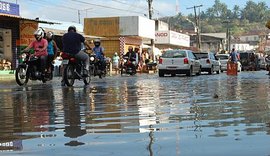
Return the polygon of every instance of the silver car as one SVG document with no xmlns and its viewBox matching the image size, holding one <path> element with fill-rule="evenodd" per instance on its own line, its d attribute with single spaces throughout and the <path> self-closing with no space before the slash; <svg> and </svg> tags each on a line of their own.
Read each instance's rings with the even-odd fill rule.
<svg viewBox="0 0 270 156">
<path fill-rule="evenodd" d="M 159 60 L 158 69 L 159 76 L 162 77 L 166 74 L 171 74 L 171 76 L 175 76 L 177 74 L 185 74 L 188 76 L 192 76 L 193 74 L 200 75 L 201 73 L 201 65 L 199 61 L 193 53 L 192 51 L 188 50 L 182 50 L 176 49 L 178 50 L 168 50 L 163 53 Z"/>
<path fill-rule="evenodd" d="M 212 52 L 202 52 L 198 53 L 194 53 L 197 58 L 199 59 L 202 66 L 202 72 L 208 72 L 208 74 L 213 74 L 215 71 L 218 75 L 220 72 L 220 68 L 221 64 L 220 62 Z"/>
</svg>

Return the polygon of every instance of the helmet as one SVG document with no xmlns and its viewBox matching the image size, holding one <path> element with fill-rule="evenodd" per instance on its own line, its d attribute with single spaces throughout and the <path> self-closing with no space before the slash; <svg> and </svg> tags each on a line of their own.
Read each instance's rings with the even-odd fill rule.
<svg viewBox="0 0 270 156">
<path fill-rule="evenodd" d="M 68 31 L 69 33 L 72 29 L 75 33 L 76 31 L 76 27 L 74 26 L 69 26 Z"/>
<path fill-rule="evenodd" d="M 52 40 L 54 35 L 53 32 L 50 31 L 46 33 L 46 37 L 48 40 Z"/>
<path fill-rule="evenodd" d="M 34 32 L 35 37 L 37 40 L 41 40 L 44 36 L 45 33 L 44 30 L 45 29 L 39 28 Z"/>
<path fill-rule="evenodd" d="M 95 38 L 94 43 L 98 43 L 99 42 L 100 43 L 101 42 L 100 39 L 96 39 Z"/>
<path fill-rule="evenodd" d="M 96 46 L 100 46 L 101 43 L 99 42 L 101 42 L 100 39 L 95 39 L 94 42 L 95 47 Z"/>
</svg>

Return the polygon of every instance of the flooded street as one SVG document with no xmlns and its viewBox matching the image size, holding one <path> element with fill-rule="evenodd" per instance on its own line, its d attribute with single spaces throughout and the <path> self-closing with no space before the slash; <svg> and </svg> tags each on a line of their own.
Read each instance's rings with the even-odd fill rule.
<svg viewBox="0 0 270 156">
<path fill-rule="evenodd" d="M 85 155 L 98 156 L 163 156 L 186 155 L 199 156 L 270 155 L 270 94 L 270 78 L 265 70 L 256 72 L 243 72 L 236 76 L 228 76 L 224 73 L 217 75 L 205 75 L 190 77 L 181 76 L 160 78 L 155 74 L 139 74 L 134 77 L 127 77 L 115 76 L 102 79 L 94 78 L 89 87 L 84 87 L 83 82 L 77 81 L 74 87 L 62 87 L 58 77 L 52 82 L 45 84 L 38 82 L 31 83 L 24 87 L 17 86 L 16 82 L 0 80 L 0 155 L 11 156 L 21 155 L 34 156 L 60 155 L 71 156 Z"/>
</svg>

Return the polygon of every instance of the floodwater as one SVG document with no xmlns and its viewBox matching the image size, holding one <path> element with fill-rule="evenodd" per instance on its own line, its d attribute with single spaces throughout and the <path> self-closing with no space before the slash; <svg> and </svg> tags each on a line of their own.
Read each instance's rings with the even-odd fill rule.
<svg viewBox="0 0 270 156">
<path fill-rule="evenodd" d="M 60 155 L 71 156 L 85 155 L 98 156 L 163 156 L 186 155 L 199 156 L 270 155 L 270 78 L 264 70 L 257 72 L 243 72 L 236 76 L 228 76 L 224 73 L 217 75 L 205 75 L 190 77 L 182 77 L 184 76 L 159 78 L 156 74 L 150 75 L 144 74 L 133 77 L 125 77 L 115 76 L 102 79 L 94 79 L 89 86 L 83 88 L 83 82 L 77 82 L 74 87 L 60 87 L 59 77 L 45 85 L 39 82 L 31 83 L 24 87 L 17 86 L 13 81 L 0 81 L 0 155 L 11 156 L 21 155 L 34 156 Z"/>
</svg>

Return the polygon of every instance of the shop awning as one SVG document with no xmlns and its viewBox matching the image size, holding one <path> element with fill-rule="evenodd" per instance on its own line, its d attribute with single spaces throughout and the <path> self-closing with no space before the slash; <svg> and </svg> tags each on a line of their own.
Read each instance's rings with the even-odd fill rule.
<svg viewBox="0 0 270 156">
<path fill-rule="evenodd" d="M 53 22 L 41 20 L 39 20 L 39 18 L 34 19 L 26 18 L 19 16 L 6 14 L 0 13 L 0 18 L 3 17 L 11 18 L 21 20 L 34 21 L 39 23 L 52 24 L 61 24 L 59 23 Z"/>
</svg>

